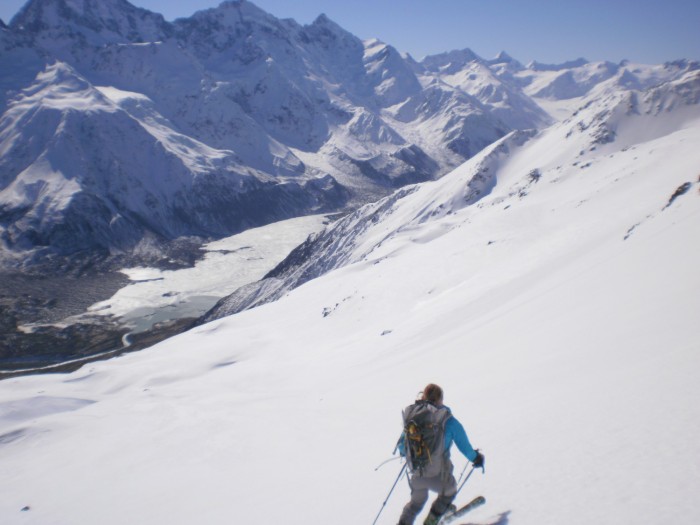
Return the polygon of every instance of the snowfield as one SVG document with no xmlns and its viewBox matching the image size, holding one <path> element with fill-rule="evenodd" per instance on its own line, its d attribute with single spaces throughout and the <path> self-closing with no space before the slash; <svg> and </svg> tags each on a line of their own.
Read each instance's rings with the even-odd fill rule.
<svg viewBox="0 0 700 525">
<path fill-rule="evenodd" d="M 443 386 L 447 403 L 486 457 L 486 472 L 475 474 L 459 497 L 462 503 L 481 493 L 488 502 L 463 521 L 475 525 L 691 524 L 700 522 L 696 494 L 700 493 L 700 325 L 700 149 L 700 119 L 697 110 L 697 71 L 672 90 L 640 93 L 633 111 L 630 99 L 601 99 L 569 119 L 533 136 L 509 135 L 439 181 L 418 185 L 374 216 L 370 205 L 354 236 L 347 236 L 345 264 L 287 293 L 282 299 L 199 327 L 144 351 L 89 365 L 74 373 L 15 378 L 0 383 L 0 518 L 6 524 L 161 524 L 222 523 L 354 525 L 372 522 L 399 471 L 399 461 L 373 469 L 390 456 L 401 429 L 400 412 L 429 381 Z M 402 480 L 377 523 L 395 524 L 409 491 Z M 457 473 L 465 461 L 453 450 Z"/>
</svg>

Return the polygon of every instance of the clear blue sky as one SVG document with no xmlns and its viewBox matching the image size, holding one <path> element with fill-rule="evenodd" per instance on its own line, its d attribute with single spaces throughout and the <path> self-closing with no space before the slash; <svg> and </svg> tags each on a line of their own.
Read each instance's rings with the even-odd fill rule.
<svg viewBox="0 0 700 525">
<path fill-rule="evenodd" d="M 625 59 L 645 63 L 659 63 L 680 58 L 700 59 L 700 0 L 305 0 L 298 2 L 287 0 L 253 0 L 255 4 L 279 18 L 292 18 L 303 24 L 311 23 L 321 12 L 362 39 L 375 37 L 419 59 L 426 55 L 468 47 L 484 58 L 491 58 L 502 50 L 524 63 L 534 60 L 547 63 L 557 63 L 581 57 L 591 60 L 608 60 L 616 62 Z M 218 5 L 220 0 L 130 0 L 133 4 L 162 14 L 169 20 L 190 15 L 196 11 Z M 23 4 L 24 0 L 0 0 L 0 17 L 7 23 Z"/>
</svg>

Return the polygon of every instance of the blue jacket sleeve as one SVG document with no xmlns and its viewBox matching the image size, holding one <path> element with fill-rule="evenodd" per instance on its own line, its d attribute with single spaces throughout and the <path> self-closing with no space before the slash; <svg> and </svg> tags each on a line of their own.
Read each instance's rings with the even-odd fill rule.
<svg viewBox="0 0 700 525">
<path fill-rule="evenodd" d="M 470 462 L 477 458 L 477 454 L 470 443 L 466 433 L 461 423 L 453 416 L 447 420 L 445 427 L 445 450 L 449 450 L 450 447 L 453 441 L 460 451 Z"/>
</svg>

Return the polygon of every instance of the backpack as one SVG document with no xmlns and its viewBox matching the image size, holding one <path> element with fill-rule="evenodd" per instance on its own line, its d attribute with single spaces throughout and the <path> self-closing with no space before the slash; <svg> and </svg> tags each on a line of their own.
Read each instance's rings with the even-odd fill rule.
<svg viewBox="0 0 700 525">
<path fill-rule="evenodd" d="M 403 410 L 404 435 L 404 447 L 407 464 L 411 472 L 416 473 L 421 476 L 432 477 L 440 474 L 443 466 L 445 453 L 444 441 L 445 425 L 447 420 L 451 415 L 449 410 L 445 407 L 438 407 L 426 401 L 418 401 Z"/>
</svg>

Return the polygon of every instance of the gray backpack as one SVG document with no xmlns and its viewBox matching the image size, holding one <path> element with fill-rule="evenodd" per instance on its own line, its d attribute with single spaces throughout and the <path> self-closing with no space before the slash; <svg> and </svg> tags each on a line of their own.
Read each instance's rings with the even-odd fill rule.
<svg viewBox="0 0 700 525">
<path fill-rule="evenodd" d="M 426 401 L 418 401 L 403 410 L 404 435 L 404 442 L 407 464 L 410 471 L 424 477 L 431 477 L 440 475 L 443 466 L 445 453 L 444 441 L 445 425 L 447 420 L 451 415 L 449 410 L 445 407 L 438 407 Z"/>
</svg>

